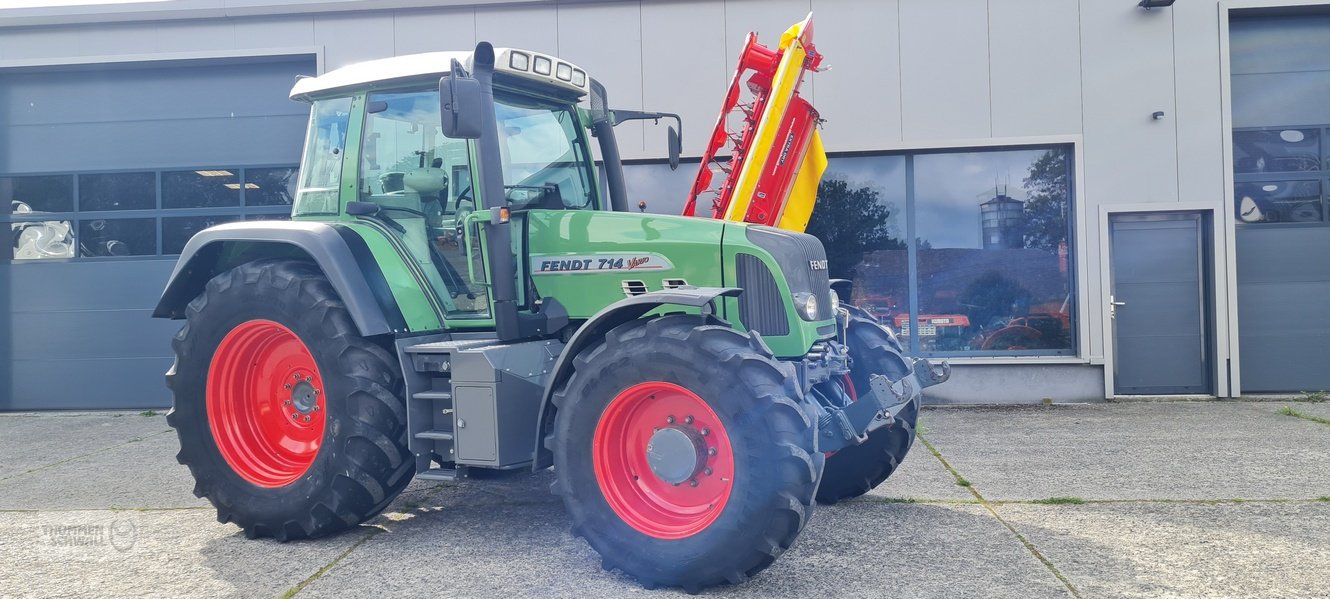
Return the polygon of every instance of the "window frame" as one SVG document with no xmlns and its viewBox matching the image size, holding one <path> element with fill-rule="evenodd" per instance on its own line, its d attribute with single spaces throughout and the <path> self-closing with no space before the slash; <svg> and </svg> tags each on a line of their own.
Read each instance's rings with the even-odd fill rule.
<svg viewBox="0 0 1330 599">
<path fill-rule="evenodd" d="M 1226 167 L 1232 175 L 1232 185 L 1228 191 L 1232 196 L 1226 208 L 1232 217 L 1236 228 L 1253 227 L 1272 227 L 1287 228 L 1310 227 L 1330 227 L 1330 138 L 1330 124 L 1318 125 L 1290 125 L 1230 128 L 1229 141 L 1231 147 L 1236 147 L 1234 140 L 1236 134 L 1255 131 L 1280 131 L 1292 129 L 1314 129 L 1318 131 L 1318 171 L 1269 171 L 1257 173 L 1238 173 L 1236 166 L 1236 150 L 1232 153 Z M 1321 216 L 1319 221 L 1302 221 L 1244 222 L 1237 215 L 1239 198 L 1236 191 L 1238 185 L 1246 184 L 1294 182 L 1300 181 L 1319 181 Z"/>
<path fill-rule="evenodd" d="M 122 169 L 75 171 L 3 173 L 0 178 L 17 178 L 35 176 L 55 176 L 72 177 L 72 211 L 13 214 L 8 205 L 0 207 L 0 227 L 18 223 L 38 223 L 48 221 L 68 221 L 77 245 L 83 222 L 95 220 L 153 219 L 155 244 L 153 253 L 129 256 L 83 256 L 76 245 L 74 257 L 22 260 L 13 258 L 11 247 L 1 259 L 0 263 L 11 265 L 57 263 L 80 261 L 112 262 L 117 261 L 175 259 L 179 254 L 163 254 L 163 219 L 178 217 L 230 216 L 241 222 L 257 215 L 290 217 L 293 205 L 248 205 L 244 185 L 247 171 L 251 169 L 299 169 L 299 165 L 292 163 L 268 164 L 258 163 L 244 166 L 176 166 L 148 169 Z M 189 170 L 223 170 L 236 169 L 236 175 L 241 183 L 241 198 L 239 206 L 190 208 L 163 208 L 162 174 L 166 172 Z M 80 176 L 85 175 L 146 172 L 154 173 L 155 187 L 153 207 L 141 209 L 85 211 L 81 209 L 79 194 Z"/>
</svg>

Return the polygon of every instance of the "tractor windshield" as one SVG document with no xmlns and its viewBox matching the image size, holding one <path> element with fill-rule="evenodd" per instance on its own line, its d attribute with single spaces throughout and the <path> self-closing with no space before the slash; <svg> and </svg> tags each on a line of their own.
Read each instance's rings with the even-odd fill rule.
<svg viewBox="0 0 1330 599">
<path fill-rule="evenodd" d="M 579 135 L 579 128 L 572 106 L 549 103 L 507 94 L 498 94 L 495 106 L 506 193 L 509 204 L 516 208 L 579 209 L 596 208 L 594 185 L 590 181 L 591 162 Z"/>
</svg>

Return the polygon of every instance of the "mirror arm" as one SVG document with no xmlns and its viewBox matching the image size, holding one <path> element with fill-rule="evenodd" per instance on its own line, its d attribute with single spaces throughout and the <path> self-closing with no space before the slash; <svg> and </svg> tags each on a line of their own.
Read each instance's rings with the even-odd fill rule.
<svg viewBox="0 0 1330 599">
<path fill-rule="evenodd" d="M 676 128 L 681 138 L 682 136 L 682 121 L 680 116 L 675 113 L 652 112 L 629 110 L 616 110 L 609 111 L 610 121 L 614 126 L 630 120 L 651 120 L 657 125 L 662 118 L 673 118 L 676 122 Z"/>
</svg>

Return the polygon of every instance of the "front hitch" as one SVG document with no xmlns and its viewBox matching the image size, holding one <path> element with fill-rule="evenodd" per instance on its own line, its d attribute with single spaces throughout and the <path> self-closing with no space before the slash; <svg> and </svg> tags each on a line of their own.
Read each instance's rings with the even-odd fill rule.
<svg viewBox="0 0 1330 599">
<path fill-rule="evenodd" d="M 877 374 L 871 375 L 868 393 L 860 393 L 854 402 L 842 408 L 826 411 L 819 420 L 819 448 L 825 452 L 834 452 L 846 447 L 863 443 L 873 430 L 894 424 L 896 416 L 911 403 L 920 399 L 922 389 L 946 381 L 950 374 L 950 366 L 944 362 L 936 367 L 926 359 L 915 359 L 912 373 L 894 381 L 883 375 Z"/>
</svg>

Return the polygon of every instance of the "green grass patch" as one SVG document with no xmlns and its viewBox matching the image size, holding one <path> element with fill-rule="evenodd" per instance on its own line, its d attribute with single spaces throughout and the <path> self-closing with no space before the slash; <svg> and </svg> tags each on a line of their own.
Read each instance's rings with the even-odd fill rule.
<svg viewBox="0 0 1330 599">
<path fill-rule="evenodd" d="M 1302 391 L 1299 397 L 1299 401 L 1314 403 L 1319 403 L 1324 402 L 1330 399 L 1330 394 L 1323 390 L 1316 391 Z"/>
<path fill-rule="evenodd" d="M 1317 498 L 1317 501 L 1324 502 L 1330 502 L 1330 496 L 1322 496 Z"/>
<path fill-rule="evenodd" d="M 1077 497 L 1050 497 L 1048 498 L 1035 500 L 1031 503 L 1050 505 L 1078 505 L 1085 504 L 1087 500 Z"/>
<path fill-rule="evenodd" d="M 149 417 L 154 417 L 160 415 L 160 413 L 154 410 L 147 410 L 139 413 L 140 416 Z"/>
<path fill-rule="evenodd" d="M 1325 425 L 1330 425 L 1330 419 L 1324 418 L 1303 413 L 1290 406 L 1285 406 L 1277 412 L 1282 415 L 1299 418 L 1305 420 Z"/>
<path fill-rule="evenodd" d="M 966 479 L 962 477 L 957 476 L 956 481 L 956 485 L 964 487 L 971 487 L 971 482 Z"/>
</svg>

